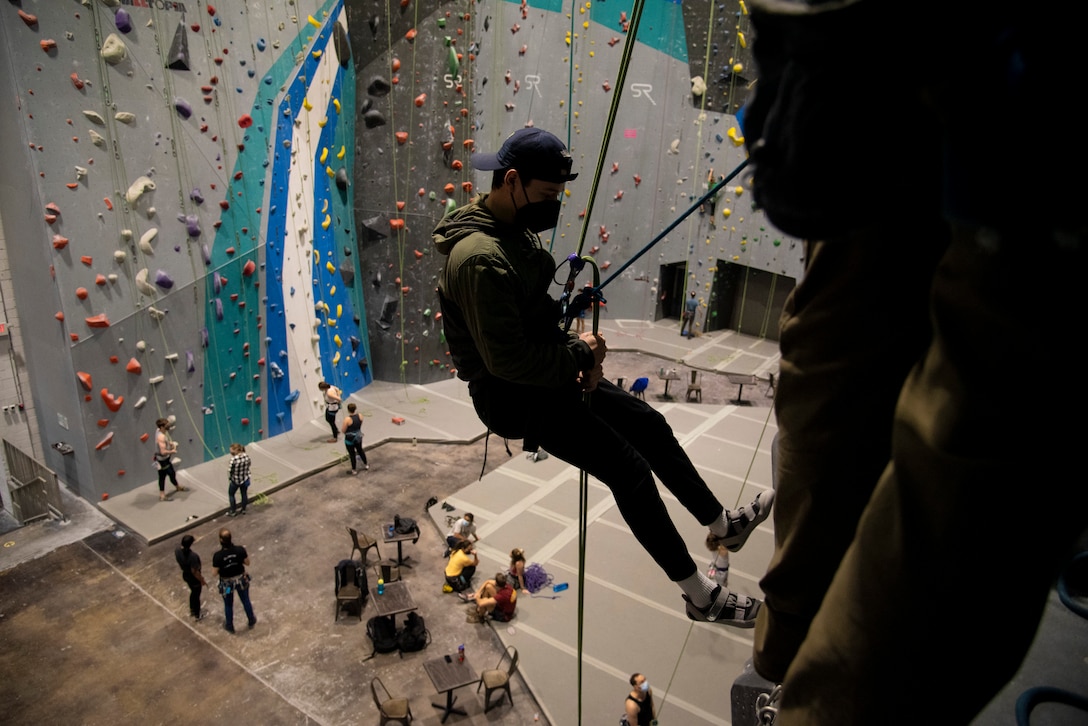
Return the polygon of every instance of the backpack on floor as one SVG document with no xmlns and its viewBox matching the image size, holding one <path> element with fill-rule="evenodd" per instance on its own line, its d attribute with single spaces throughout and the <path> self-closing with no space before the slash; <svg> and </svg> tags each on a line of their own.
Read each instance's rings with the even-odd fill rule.
<svg viewBox="0 0 1088 726">
<path fill-rule="evenodd" d="M 398 632 L 393 616 L 373 616 L 367 622 L 367 634 L 373 642 L 375 653 L 386 653 L 398 651 Z"/>
<path fill-rule="evenodd" d="M 425 648 L 430 641 L 429 632 L 425 626 L 424 618 L 413 611 L 407 614 L 404 628 L 397 632 L 397 643 L 401 652 L 412 652 L 419 651 Z"/>
</svg>

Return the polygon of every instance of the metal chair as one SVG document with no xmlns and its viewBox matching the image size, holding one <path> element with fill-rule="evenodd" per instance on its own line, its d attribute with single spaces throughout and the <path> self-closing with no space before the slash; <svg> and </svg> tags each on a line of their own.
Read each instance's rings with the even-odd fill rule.
<svg viewBox="0 0 1088 726">
<path fill-rule="evenodd" d="M 405 698 L 393 698 L 382 682 L 379 677 L 374 677 L 370 683 L 373 699 L 381 717 L 380 725 L 383 726 L 390 721 L 397 721 L 403 724 L 410 724 L 413 718 L 410 708 L 409 699 Z"/>
<path fill-rule="evenodd" d="M 365 578 L 361 567 L 358 562 L 353 559 L 347 559 L 339 562 L 334 569 L 335 581 L 336 611 L 334 619 L 338 620 L 341 609 L 346 603 L 357 603 L 358 611 L 360 622 L 363 618 L 363 611 L 366 597 Z"/>
<path fill-rule="evenodd" d="M 690 380 L 686 394 L 686 401 L 691 403 L 693 396 L 701 403 L 701 384 L 699 378 L 699 372 L 695 370 L 691 370 Z"/>
<path fill-rule="evenodd" d="M 373 547 L 380 561 L 381 556 L 377 541 L 364 534 L 360 535 L 354 528 L 348 527 L 347 529 L 352 538 L 353 544 L 353 549 L 349 557 L 353 557 L 356 551 L 360 552 L 362 564 L 365 568 L 367 561 L 366 552 Z"/>
<path fill-rule="evenodd" d="M 512 706 L 512 696 L 510 688 L 510 681 L 517 670 L 519 658 L 518 652 L 515 646 L 511 645 L 506 648 L 495 669 L 489 669 L 482 672 L 477 692 L 483 687 L 485 688 L 485 713 L 493 707 L 502 703 L 502 695 L 493 705 L 490 701 L 491 694 L 497 690 L 504 690 Z M 509 661 L 506 671 L 502 669 L 504 659 Z"/>
</svg>

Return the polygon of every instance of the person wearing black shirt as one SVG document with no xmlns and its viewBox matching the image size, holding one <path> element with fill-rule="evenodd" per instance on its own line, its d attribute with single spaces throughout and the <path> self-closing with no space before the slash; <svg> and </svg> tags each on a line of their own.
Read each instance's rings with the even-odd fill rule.
<svg viewBox="0 0 1088 726">
<path fill-rule="evenodd" d="M 213 572 L 219 579 L 219 590 L 224 600 L 225 612 L 225 620 L 224 629 L 231 633 L 235 632 L 233 625 L 233 613 L 234 595 L 236 591 L 246 613 L 249 629 L 253 628 L 257 621 L 253 611 L 248 592 L 249 588 L 250 578 L 245 569 L 249 564 L 248 554 L 245 548 L 239 545 L 233 545 L 231 532 L 225 528 L 219 531 L 221 549 L 213 555 Z"/>
<path fill-rule="evenodd" d="M 200 621 L 204 616 L 201 612 L 201 595 L 202 589 L 207 583 L 201 572 L 201 559 L 191 548 L 195 540 L 192 535 L 185 535 L 181 541 L 181 546 L 175 549 L 175 558 L 182 572 L 183 579 L 189 587 L 190 591 L 189 606 L 192 618 Z"/>
</svg>

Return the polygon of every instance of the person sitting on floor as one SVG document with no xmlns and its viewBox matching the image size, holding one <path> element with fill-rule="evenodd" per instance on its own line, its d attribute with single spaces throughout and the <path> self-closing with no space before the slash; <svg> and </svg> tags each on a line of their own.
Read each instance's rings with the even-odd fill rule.
<svg viewBox="0 0 1088 726">
<path fill-rule="evenodd" d="M 516 589 L 521 589 L 525 594 L 529 594 L 525 579 L 526 558 L 523 549 L 519 548 L 515 548 L 510 551 L 511 563 L 507 575 L 512 587 Z"/>
<path fill-rule="evenodd" d="M 470 587 L 471 580 L 479 563 L 479 559 L 475 552 L 473 544 L 467 540 L 460 540 L 453 547 L 445 571 L 446 585 L 453 591 L 462 592 Z"/>
<path fill-rule="evenodd" d="M 517 592 L 511 585 L 504 573 L 497 572 L 494 579 L 489 579 L 472 595 L 461 595 L 462 599 L 469 601 L 475 601 L 476 606 L 475 613 L 470 614 L 468 618 L 469 622 L 484 622 L 489 617 L 494 620 L 502 622 L 508 622 L 513 618 L 516 606 Z"/>
</svg>

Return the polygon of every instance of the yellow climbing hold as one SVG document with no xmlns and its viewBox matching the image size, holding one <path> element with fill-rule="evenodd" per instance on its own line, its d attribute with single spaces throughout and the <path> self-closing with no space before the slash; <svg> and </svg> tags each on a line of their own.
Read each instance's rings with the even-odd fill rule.
<svg viewBox="0 0 1088 726">
<path fill-rule="evenodd" d="M 303 103 L 303 107 L 308 111 L 312 110 L 313 106 L 312 105 L 308 100 L 308 98 L 304 98 Z"/>
<path fill-rule="evenodd" d="M 328 148 L 324 147 L 319 158 L 319 164 L 325 164 L 328 156 Z"/>
<path fill-rule="evenodd" d="M 588 30 L 589 26 L 589 22 L 588 21 L 584 21 L 583 24 L 583 29 L 584 29 Z"/>
<path fill-rule="evenodd" d="M 343 308 L 342 304 L 338 304 L 337 307 L 337 318 L 341 317 L 343 313 Z"/>
<path fill-rule="evenodd" d="M 321 213 L 326 213 L 329 207 L 329 200 L 325 199 L 322 206 Z"/>
<path fill-rule="evenodd" d="M 338 114 L 340 114 L 341 110 L 341 105 L 338 99 L 334 98 L 333 98 L 332 102 L 337 113 Z"/>
<path fill-rule="evenodd" d="M 333 339 L 337 347 L 342 347 L 342 341 L 339 335 L 340 334 L 336 334 Z"/>
<path fill-rule="evenodd" d="M 339 351 L 337 351 L 334 356 L 332 361 L 334 365 L 338 364 L 340 360 L 340 355 Z"/>
<path fill-rule="evenodd" d="M 312 56 L 315 60 L 320 58 L 323 52 L 323 51 L 319 50 L 316 50 L 312 51 Z"/>
<path fill-rule="evenodd" d="M 339 159 L 343 159 L 346 153 L 346 147 L 342 145 L 341 149 L 340 150 L 337 155 L 338 160 Z"/>
<path fill-rule="evenodd" d="M 328 121 L 328 117 L 323 117 L 318 123 L 318 124 L 320 128 L 324 128 Z"/>
<path fill-rule="evenodd" d="M 738 255 L 734 255 L 732 258 L 733 261 L 737 261 L 739 260 L 739 256 Z"/>
<path fill-rule="evenodd" d="M 733 72 L 738 74 L 742 72 L 744 66 L 740 63 L 735 63 L 732 68 Z"/>
<path fill-rule="evenodd" d="M 330 178 L 334 178 L 336 173 L 332 168 L 331 166 L 327 166 L 326 168 L 326 172 L 327 174 Z"/>
<path fill-rule="evenodd" d="M 743 32 L 738 31 L 737 36 L 738 34 L 738 40 L 741 48 L 747 48 L 747 44 L 746 39 Z"/>
<path fill-rule="evenodd" d="M 322 222 L 322 228 L 326 230 L 328 229 L 331 223 L 331 216 L 327 214 Z"/>
<path fill-rule="evenodd" d="M 725 207 L 722 211 L 722 217 L 727 218 L 731 216 L 731 209 Z"/>
<path fill-rule="evenodd" d="M 743 186 L 736 186 L 734 190 L 734 191 L 737 196 L 741 196 L 743 194 L 744 190 Z"/>
<path fill-rule="evenodd" d="M 595 57 L 595 52 L 590 50 L 589 55 L 591 58 Z"/>
<path fill-rule="evenodd" d="M 311 15 L 308 15 L 307 22 L 313 26 L 317 28 L 321 28 L 321 23 L 317 20 Z"/>
<path fill-rule="evenodd" d="M 744 15 L 748 15 L 748 11 L 746 6 L 744 0 L 740 0 L 739 5 L 742 14 Z"/>
<path fill-rule="evenodd" d="M 329 295 L 331 296 L 335 296 L 337 288 L 335 285 L 334 285 L 330 287 Z"/>
<path fill-rule="evenodd" d="M 327 271 L 331 274 L 335 274 L 336 270 L 335 266 L 330 262 L 326 262 L 326 267 Z"/>
<path fill-rule="evenodd" d="M 739 135 L 737 130 L 735 127 L 731 127 L 727 133 L 728 138 L 732 141 L 735 146 L 741 146 L 744 142 L 744 137 Z"/>
</svg>

